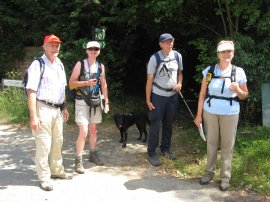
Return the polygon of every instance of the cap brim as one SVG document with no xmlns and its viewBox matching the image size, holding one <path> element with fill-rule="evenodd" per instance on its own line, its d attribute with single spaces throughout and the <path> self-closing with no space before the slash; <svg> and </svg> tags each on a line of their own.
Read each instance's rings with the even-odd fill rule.
<svg viewBox="0 0 270 202">
<path fill-rule="evenodd" d="M 234 51 L 234 48 L 232 44 L 226 43 L 222 43 L 224 44 L 220 44 L 217 49 L 217 52 L 225 51 L 226 50 L 230 50 Z"/>
</svg>

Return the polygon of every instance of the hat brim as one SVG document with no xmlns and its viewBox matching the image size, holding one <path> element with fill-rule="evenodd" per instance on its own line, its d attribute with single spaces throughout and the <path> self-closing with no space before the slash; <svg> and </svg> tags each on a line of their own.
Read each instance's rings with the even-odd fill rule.
<svg viewBox="0 0 270 202">
<path fill-rule="evenodd" d="M 222 43 L 224 44 L 220 44 L 217 48 L 217 52 L 226 51 L 226 50 L 230 50 L 234 51 L 234 46 L 232 44 L 228 43 Z"/>
<path fill-rule="evenodd" d="M 87 43 L 86 48 L 87 49 L 95 47 L 100 49 L 100 44 L 96 41 L 91 41 Z"/>
<path fill-rule="evenodd" d="M 162 43 L 168 40 L 172 40 L 170 39 L 174 40 L 174 38 L 173 37 L 170 37 L 166 38 L 162 40 L 158 41 L 161 43 Z"/>
</svg>

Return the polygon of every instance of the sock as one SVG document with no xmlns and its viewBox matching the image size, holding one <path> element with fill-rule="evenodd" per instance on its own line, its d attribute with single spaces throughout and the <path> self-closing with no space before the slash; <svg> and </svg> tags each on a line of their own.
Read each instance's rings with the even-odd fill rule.
<svg viewBox="0 0 270 202">
<path fill-rule="evenodd" d="M 97 151 L 95 147 L 95 149 L 91 149 L 90 147 L 90 152 L 94 152 Z"/>
<path fill-rule="evenodd" d="M 80 153 L 75 156 L 77 157 L 82 157 L 82 153 Z"/>
</svg>

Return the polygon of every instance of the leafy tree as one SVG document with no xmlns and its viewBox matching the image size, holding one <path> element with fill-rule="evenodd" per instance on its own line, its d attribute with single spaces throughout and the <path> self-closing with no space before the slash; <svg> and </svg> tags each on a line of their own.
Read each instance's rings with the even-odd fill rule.
<svg viewBox="0 0 270 202">
<path fill-rule="evenodd" d="M 205 26 L 200 22 L 199 15 L 192 17 L 194 22 L 199 22 L 200 27 L 202 30 L 208 30 L 210 34 L 200 38 L 193 40 L 190 44 L 195 46 L 195 48 L 199 51 L 198 58 L 200 64 L 195 67 L 198 73 L 195 78 L 200 82 L 201 72 L 206 66 L 213 64 L 217 41 L 224 39 L 229 39 L 234 40 L 236 47 L 234 62 L 235 64 L 244 68 L 247 74 L 248 80 L 248 85 L 250 92 L 249 100 L 243 105 L 243 118 L 244 118 L 252 122 L 257 122 L 261 120 L 255 119 L 261 112 L 260 102 L 261 103 L 260 87 L 262 83 L 269 81 L 269 61 L 267 55 L 269 55 L 269 34 L 266 29 L 270 22 L 269 19 L 269 3 L 265 1 L 243 1 L 245 2 L 234 0 L 215 0 L 212 9 L 212 18 L 219 19 L 218 22 L 211 24 L 211 27 Z M 255 117 L 254 114 L 258 114 Z"/>
<path fill-rule="evenodd" d="M 23 59 L 23 47 L 28 46 L 41 46 L 44 35 L 53 33 L 59 36 L 63 41 L 60 56 L 64 63 L 69 75 L 76 62 L 86 56 L 83 46 L 87 41 L 92 39 L 92 27 L 106 27 L 106 47 L 101 52 L 100 60 L 105 64 L 107 70 L 109 87 L 113 97 L 120 97 L 126 94 L 139 94 L 143 97 L 146 77 L 146 64 L 153 53 L 159 49 L 158 38 L 161 33 L 170 32 L 176 38 L 175 49 L 181 52 L 183 56 L 184 70 L 184 93 L 190 93 L 191 98 L 198 92 L 202 69 L 216 62 L 216 43 L 222 39 L 231 39 L 235 41 L 236 47 L 234 63 L 244 68 L 248 76 L 250 96 L 243 109 L 245 116 L 252 121 L 247 109 L 253 112 L 260 113 L 260 89 L 261 83 L 269 81 L 269 46 L 270 41 L 268 28 L 270 23 L 269 1 L 263 0 L 248 0 L 244 1 L 236 0 L 202 0 L 198 1 L 170 0 L 113 0 L 109 1 L 103 0 L 78 0 L 74 1 L 68 0 L 43 1 L 39 0 L 12 0 L 0 2 L 0 38 L 0 77 L 3 78 L 4 74 L 18 66 L 14 59 Z"/>
</svg>

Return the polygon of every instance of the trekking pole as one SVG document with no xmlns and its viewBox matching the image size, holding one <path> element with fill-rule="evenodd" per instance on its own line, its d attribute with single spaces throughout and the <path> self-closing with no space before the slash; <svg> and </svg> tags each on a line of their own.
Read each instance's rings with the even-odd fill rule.
<svg viewBox="0 0 270 202">
<path fill-rule="evenodd" d="M 195 118 L 188 105 L 181 92 L 180 90 L 179 92 L 180 96 L 182 99 L 185 105 L 193 119 L 195 119 Z"/>
<path fill-rule="evenodd" d="M 187 103 L 182 94 L 180 90 L 179 92 L 180 96 L 184 102 L 185 105 L 193 119 L 195 119 L 195 118 Z M 198 129 L 199 131 L 199 133 L 201 137 L 205 142 L 206 140 L 203 129 L 202 124 L 201 122 L 200 125 Z M 167 73 L 168 77 L 171 78 L 172 78 L 171 72 L 169 71 L 165 64 L 164 63 L 163 67 Z"/>
<path fill-rule="evenodd" d="M 182 99 L 185 105 L 193 119 L 195 119 L 195 118 L 188 105 L 181 92 L 180 90 L 179 92 L 180 96 Z M 203 129 L 202 124 L 203 123 L 200 123 L 200 127 L 198 128 L 199 132 L 200 135 L 203 140 L 206 141 L 206 140 Z"/>
</svg>

